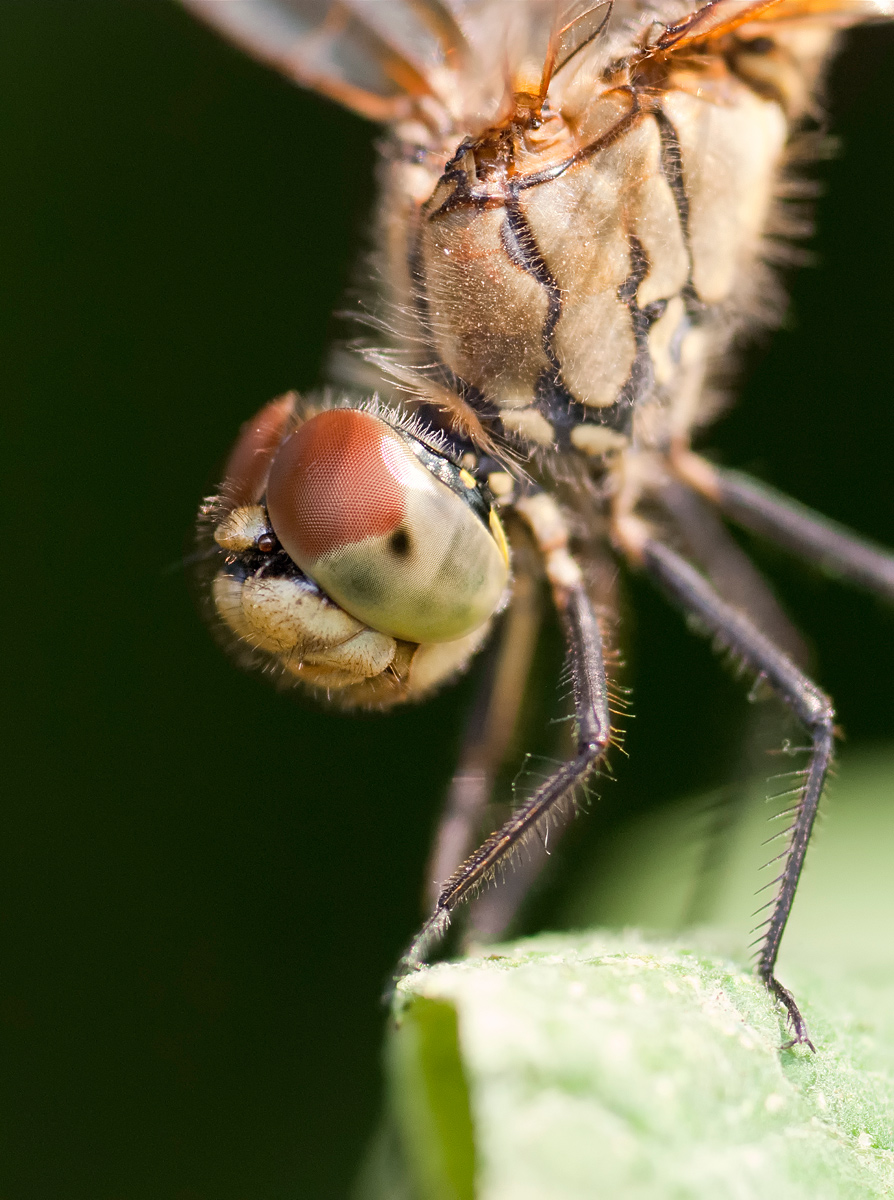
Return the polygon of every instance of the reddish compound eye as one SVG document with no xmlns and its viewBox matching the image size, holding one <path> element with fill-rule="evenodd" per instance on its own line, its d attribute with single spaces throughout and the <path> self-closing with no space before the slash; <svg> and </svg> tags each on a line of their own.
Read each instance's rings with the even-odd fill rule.
<svg viewBox="0 0 894 1200">
<path fill-rule="evenodd" d="M 264 406 L 252 419 L 244 424 L 227 462 L 221 494 L 227 505 L 234 507 L 258 503 L 263 495 L 272 459 L 287 427 L 294 408 L 295 394 L 289 393 Z"/>
<path fill-rule="evenodd" d="M 398 528 L 404 516 L 403 487 L 388 463 L 398 438 L 385 423 L 360 410 L 339 409 L 323 412 L 299 427 L 281 447 L 271 468 L 267 497 L 270 519 L 287 552 L 304 568 L 327 554 L 368 537 L 386 534 Z"/>
<path fill-rule="evenodd" d="M 379 418 L 362 410 L 336 409 L 320 413 L 298 428 L 280 447 L 271 466 L 267 490 L 268 518 L 279 540 L 290 557 L 344 609 L 374 629 L 412 642 L 451 641 L 479 627 L 496 609 L 508 578 L 508 565 L 499 544 L 472 509 L 418 459 L 400 432 Z"/>
</svg>

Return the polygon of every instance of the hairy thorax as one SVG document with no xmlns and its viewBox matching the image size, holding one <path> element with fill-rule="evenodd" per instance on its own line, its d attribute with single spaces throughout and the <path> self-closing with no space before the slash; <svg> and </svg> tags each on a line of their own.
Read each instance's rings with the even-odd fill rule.
<svg viewBox="0 0 894 1200">
<path fill-rule="evenodd" d="M 567 79 L 555 79 L 544 101 L 517 90 L 510 110 L 487 128 L 440 146 L 393 153 L 384 208 L 385 271 L 403 359 L 395 371 L 407 373 L 407 354 L 415 355 L 414 388 L 423 399 L 452 411 L 457 424 L 547 467 L 575 456 L 601 470 L 634 453 L 687 440 L 692 427 L 707 416 L 706 376 L 741 324 L 766 317 L 768 274 L 761 261 L 792 125 L 803 115 L 829 32 L 802 27 L 783 44 L 775 37 L 730 35 L 723 54 L 677 56 L 672 69 L 655 58 L 631 52 L 605 64 L 581 63 Z M 407 146 L 425 144 L 417 130 L 407 130 Z"/>
</svg>

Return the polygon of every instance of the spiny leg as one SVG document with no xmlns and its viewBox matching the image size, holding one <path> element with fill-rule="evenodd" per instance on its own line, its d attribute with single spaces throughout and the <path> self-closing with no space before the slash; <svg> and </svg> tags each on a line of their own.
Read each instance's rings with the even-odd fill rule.
<svg viewBox="0 0 894 1200">
<path fill-rule="evenodd" d="M 701 568 L 722 598 L 741 611 L 802 669 L 807 669 L 809 656 L 804 640 L 779 603 L 773 589 L 732 536 L 713 504 L 686 483 L 671 479 L 656 496 L 685 542 L 687 555 Z M 779 716 L 760 705 L 749 713 L 730 783 L 706 808 L 703 842 L 684 924 L 706 924 L 714 910 L 718 893 L 735 840 L 736 833 L 747 812 L 751 796 L 750 783 L 763 764 L 766 748 Z"/>
<path fill-rule="evenodd" d="M 789 1045 L 806 1044 L 813 1050 L 805 1022 L 792 995 L 776 978 L 774 972 L 782 936 L 788 920 L 827 772 L 832 759 L 834 739 L 834 713 L 830 699 L 772 642 L 745 615 L 723 601 L 707 581 L 691 564 L 666 545 L 642 535 L 634 545 L 627 541 L 628 551 L 682 610 L 723 643 L 774 690 L 809 733 L 811 740 L 810 759 L 794 814 L 789 843 L 782 857 L 785 863 L 777 881 L 779 886 L 760 945 L 757 966 L 758 975 L 787 1011 L 794 1036 Z"/>
<path fill-rule="evenodd" d="M 500 941 L 511 926 L 556 847 L 564 836 L 568 824 L 551 821 L 549 829 L 539 831 L 539 836 L 527 839 L 524 853 L 516 856 L 511 871 L 501 872 L 500 886 L 484 888 L 470 904 L 469 916 L 463 934 L 463 947 Z M 591 545 L 584 550 L 585 558 L 580 564 L 585 576 L 587 593 L 598 616 L 603 639 L 607 636 L 605 624 L 617 611 L 617 561 L 605 553 L 596 556 Z M 612 687 L 610 645 L 604 645 L 611 713 L 616 720 L 625 709 L 625 697 Z M 560 745 L 553 751 L 561 761 L 567 759 L 574 751 L 574 729 L 563 721 L 558 733 Z M 512 788 L 512 796 L 521 795 L 535 785 L 531 783 L 525 790 L 521 774 Z M 615 723 L 611 732 L 616 745 L 621 732 Z M 542 593 L 538 588 L 537 599 L 542 602 Z M 515 560 L 517 564 L 520 556 L 516 547 Z M 506 805 L 504 816 L 512 809 Z"/>
<path fill-rule="evenodd" d="M 496 777 L 505 759 L 515 733 L 541 622 L 542 602 L 540 582 L 526 566 L 524 553 L 516 552 L 512 600 L 501 630 L 499 646 L 488 667 L 466 727 L 460 761 L 452 779 L 434 840 L 426 875 L 428 903 L 434 907 L 445 879 L 449 878 L 471 851 L 479 837 L 483 818 L 491 799 Z M 504 925 L 512 917 L 508 912 Z"/>
<path fill-rule="evenodd" d="M 845 527 L 828 519 L 782 493 L 740 472 L 719 468 L 690 452 L 685 451 L 674 456 L 674 466 L 680 476 L 717 505 L 730 520 L 775 543 L 799 557 L 838 577 L 894 603 L 894 553 L 872 543 Z"/>
<path fill-rule="evenodd" d="M 458 905 L 467 900 L 521 842 L 544 821 L 573 788 L 582 782 L 607 749 L 611 733 L 601 641 L 597 619 L 582 585 L 570 590 L 561 617 L 571 657 L 575 714 L 578 726 L 576 755 L 545 781 L 495 833 L 453 873 L 441 890 L 432 913 L 399 965 L 402 973 L 420 966 L 448 928 L 451 914 Z"/>
<path fill-rule="evenodd" d="M 556 771 L 444 882 L 433 911 L 398 964 L 398 976 L 422 966 L 448 929 L 452 912 L 475 892 L 525 839 L 554 814 L 563 800 L 583 781 L 606 752 L 611 740 L 611 728 L 601 635 L 598 620 L 584 586 L 580 570 L 567 551 L 567 530 L 552 499 L 540 493 L 524 506 L 521 502 L 516 508 L 531 528 L 544 560 L 569 652 L 577 729 L 576 754 Z"/>
</svg>

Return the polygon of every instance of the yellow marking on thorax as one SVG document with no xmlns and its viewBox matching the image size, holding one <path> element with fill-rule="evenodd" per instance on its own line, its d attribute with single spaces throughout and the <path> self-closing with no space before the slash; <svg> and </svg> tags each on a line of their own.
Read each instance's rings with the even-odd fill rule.
<svg viewBox="0 0 894 1200">
<path fill-rule="evenodd" d="M 489 527 L 505 562 L 508 565 L 510 561 L 510 554 L 508 544 L 502 524 L 495 510 L 491 509 L 489 516 Z"/>
</svg>

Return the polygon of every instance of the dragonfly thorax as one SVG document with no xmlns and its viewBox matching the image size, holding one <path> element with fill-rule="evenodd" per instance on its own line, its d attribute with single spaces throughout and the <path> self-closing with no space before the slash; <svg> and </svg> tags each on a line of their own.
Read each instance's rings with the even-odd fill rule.
<svg viewBox="0 0 894 1200">
<path fill-rule="evenodd" d="M 402 344 L 423 347 L 419 361 L 435 391 L 450 390 L 486 429 L 525 451 L 602 456 L 643 440 L 665 443 L 675 435 L 687 436 L 699 416 L 709 360 L 727 350 L 736 323 L 755 316 L 762 281 L 761 252 L 789 128 L 785 94 L 738 72 L 733 54 L 706 76 L 696 62 L 660 81 L 614 65 L 589 82 L 584 103 L 579 80 L 535 110 L 517 106 L 502 124 L 461 140 L 437 180 L 417 174 L 414 202 L 403 207 L 400 237 L 395 232 L 394 191 L 406 193 L 407 164 L 395 162 L 395 187 L 389 194 L 387 276 L 395 283 Z"/>
</svg>

